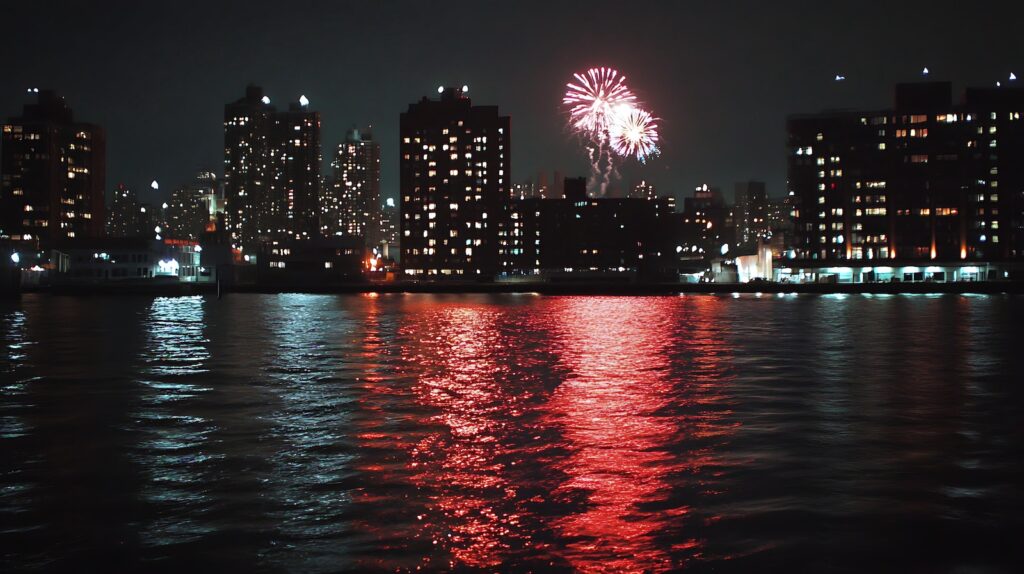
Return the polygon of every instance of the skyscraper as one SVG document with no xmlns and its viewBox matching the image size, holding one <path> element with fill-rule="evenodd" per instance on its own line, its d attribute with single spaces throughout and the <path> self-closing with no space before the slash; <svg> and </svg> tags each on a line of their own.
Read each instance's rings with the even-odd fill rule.
<svg viewBox="0 0 1024 574">
<path fill-rule="evenodd" d="M 319 234 L 320 149 L 320 117 L 318 112 L 310 111 L 308 100 L 303 96 L 286 111 L 278 112 L 260 87 L 248 86 L 245 97 L 225 106 L 225 194 L 228 228 L 235 246 L 254 253 L 261 242 L 285 239 L 309 238 Z"/>
<path fill-rule="evenodd" d="M 400 170 L 402 263 L 406 276 L 430 278 L 485 278 L 494 276 L 498 267 L 498 231 L 508 203 L 510 185 L 510 121 L 508 116 L 500 116 L 497 106 L 472 106 L 465 87 L 440 89 L 440 98 L 436 100 L 425 98 L 411 106 L 400 117 Z"/>
<path fill-rule="evenodd" d="M 68 239 L 103 236 L 105 219 L 105 131 L 96 125 L 75 122 L 72 111 L 63 98 L 48 90 L 32 90 L 37 94 L 37 103 L 25 105 L 22 116 L 10 118 L 2 130 L 2 158 L 0 162 L 0 237 L 23 243 L 27 251 L 46 250 Z"/>
<path fill-rule="evenodd" d="M 325 186 L 321 200 L 322 226 L 325 235 L 347 235 L 364 237 L 368 246 L 373 246 L 382 240 L 380 192 L 380 144 L 373 140 L 371 131 L 352 128 L 347 132 L 345 141 L 339 144 L 332 164 L 333 180 L 329 186 Z"/>
<path fill-rule="evenodd" d="M 318 237 L 320 233 L 319 214 L 319 201 L 322 184 L 320 167 L 322 158 L 320 133 L 321 123 L 319 112 L 309 110 L 309 101 L 303 95 L 299 101 L 289 104 L 289 111 L 274 113 L 272 117 L 271 143 L 268 163 L 274 166 L 268 197 L 270 206 L 269 219 L 265 224 L 264 231 L 272 240 L 295 239 L 301 240 Z"/>
<path fill-rule="evenodd" d="M 224 125 L 225 142 L 224 181 L 227 216 L 226 221 L 233 245 L 255 252 L 260 240 L 260 229 L 264 227 L 266 218 L 265 211 L 270 183 L 270 166 L 268 160 L 270 145 L 270 126 L 271 116 L 275 111 L 259 86 L 248 86 L 245 97 L 225 106 Z"/>
</svg>

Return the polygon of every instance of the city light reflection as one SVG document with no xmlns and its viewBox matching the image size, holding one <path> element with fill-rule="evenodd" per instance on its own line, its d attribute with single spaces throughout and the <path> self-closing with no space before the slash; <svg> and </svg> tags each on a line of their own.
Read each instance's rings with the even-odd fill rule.
<svg viewBox="0 0 1024 574">
<path fill-rule="evenodd" d="M 502 367 L 495 362 L 494 353 L 504 345 L 498 334 L 499 315 L 493 309 L 475 305 L 455 306 L 442 305 L 429 321 L 418 323 L 424 329 L 412 335 L 420 344 L 405 358 L 417 365 L 420 375 L 413 388 L 419 402 L 436 410 L 432 420 L 438 430 L 425 436 L 413 448 L 411 460 L 412 478 L 417 487 L 430 493 L 430 513 L 423 517 L 423 529 L 430 532 L 433 544 L 442 547 L 450 556 L 450 562 L 439 567 L 493 568 L 500 565 L 504 554 L 515 542 L 518 517 L 510 503 L 516 496 L 517 485 L 508 481 L 502 460 L 504 436 L 517 415 L 515 390 L 502 384 Z"/>
<path fill-rule="evenodd" d="M 686 507 L 666 508 L 656 513 L 640 511 L 641 506 L 662 503 L 669 491 L 666 477 L 679 465 L 666 449 L 679 431 L 673 418 L 658 414 L 672 399 L 671 382 L 667 380 L 668 352 L 663 334 L 668 329 L 663 307 L 641 299 L 571 298 L 559 299 L 552 309 L 553 318 L 564 339 L 560 344 L 561 358 L 570 374 L 548 402 L 553 424 L 562 425 L 571 455 L 559 465 L 569 479 L 553 496 L 567 496 L 566 490 L 586 493 L 587 507 L 583 512 L 563 517 L 555 522 L 568 543 L 568 558 L 575 569 L 588 572 L 665 571 L 673 565 L 667 551 L 653 540 L 667 519 L 688 513 Z"/>
</svg>

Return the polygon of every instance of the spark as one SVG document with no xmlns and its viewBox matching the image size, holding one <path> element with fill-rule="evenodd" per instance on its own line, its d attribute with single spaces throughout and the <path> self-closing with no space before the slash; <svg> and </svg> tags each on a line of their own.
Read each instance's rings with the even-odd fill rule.
<svg viewBox="0 0 1024 574">
<path fill-rule="evenodd" d="M 624 105 L 633 105 L 637 99 L 625 83 L 625 76 L 621 75 L 613 68 L 592 68 L 584 74 L 579 73 L 573 74 L 578 83 L 569 83 L 562 103 L 569 107 L 571 121 L 574 127 L 580 130 L 599 134 L 608 130 L 611 118 L 617 107 Z"/>
<path fill-rule="evenodd" d="M 610 142 L 613 150 L 618 154 L 625 157 L 634 157 L 644 164 L 648 158 L 658 153 L 657 145 L 658 137 L 656 118 L 646 111 L 635 107 L 617 111 L 611 131 Z"/>
</svg>

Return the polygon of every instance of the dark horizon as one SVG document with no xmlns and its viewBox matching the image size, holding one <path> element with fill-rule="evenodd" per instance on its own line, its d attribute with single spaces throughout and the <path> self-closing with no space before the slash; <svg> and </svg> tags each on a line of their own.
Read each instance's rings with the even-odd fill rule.
<svg viewBox="0 0 1024 574">
<path fill-rule="evenodd" d="M 620 189 L 642 178 L 654 183 L 659 192 L 686 196 L 700 183 L 718 186 L 730 197 L 735 181 L 766 180 L 770 196 L 785 195 L 785 115 L 843 107 L 889 107 L 895 82 L 920 80 L 922 67 L 930 67 L 930 79 L 953 80 L 955 93 L 970 85 L 990 86 L 1017 71 L 1024 52 L 1013 28 L 1024 14 L 1024 7 L 1003 7 L 985 14 L 966 12 L 954 2 L 851 3 L 823 7 L 801 2 L 748 7 L 738 3 L 722 6 L 590 3 L 586 9 L 524 2 L 511 7 L 469 4 L 370 6 L 311 2 L 284 11 L 262 2 L 200 4 L 42 3 L 5 5 L 11 32 L 0 38 L 0 48 L 8 55 L 0 115 L 17 116 L 33 97 L 26 88 L 53 89 L 66 98 L 78 119 L 102 125 L 108 133 L 108 192 L 123 181 L 151 201 L 150 180 L 160 180 L 164 193 L 206 167 L 223 173 L 223 105 L 240 97 L 249 83 L 262 85 L 275 103 L 283 106 L 305 94 L 322 115 L 325 159 L 351 125 L 370 126 L 383 147 L 382 196 L 395 197 L 398 183 L 398 117 L 410 103 L 436 95 L 437 85 L 467 85 L 474 104 L 495 105 L 513 120 L 512 182 L 534 179 L 540 169 L 585 176 L 588 167 L 579 145 L 566 130 L 559 97 L 573 72 L 600 65 L 617 67 L 661 121 L 662 155 L 644 166 L 632 163 L 623 167 Z"/>
</svg>

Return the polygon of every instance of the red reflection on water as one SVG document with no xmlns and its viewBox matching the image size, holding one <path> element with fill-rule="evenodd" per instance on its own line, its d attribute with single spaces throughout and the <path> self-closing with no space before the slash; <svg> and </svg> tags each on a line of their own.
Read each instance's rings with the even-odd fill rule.
<svg viewBox="0 0 1024 574">
<path fill-rule="evenodd" d="M 552 318 L 561 334 L 561 359 L 570 373 L 549 401 L 552 425 L 560 425 L 572 454 L 560 467 L 569 478 L 554 496 L 564 498 L 574 491 L 586 493 L 586 510 L 558 519 L 555 525 L 567 542 L 566 558 L 577 570 L 589 572 L 663 571 L 680 566 L 669 551 L 686 550 L 695 555 L 701 543 L 697 539 L 677 540 L 667 546 L 654 539 L 669 522 L 679 523 L 691 508 L 667 503 L 670 474 L 701 467 L 708 462 L 709 452 L 674 453 L 672 445 L 688 427 L 681 428 L 678 416 L 670 411 L 678 390 L 670 375 L 670 345 L 674 343 L 672 320 L 680 320 L 676 308 L 679 300 L 664 298 L 566 298 L 552 305 Z M 698 312 L 686 322 L 713 320 L 709 315 Z M 718 358 L 712 355 L 699 360 L 712 362 Z M 644 510 L 643 504 L 656 510 Z"/>
<path fill-rule="evenodd" d="M 499 304 L 456 298 L 403 298 L 398 332 L 383 336 L 397 340 L 397 371 L 380 375 L 368 367 L 355 426 L 362 454 L 358 469 L 365 476 L 359 496 L 376 520 L 365 528 L 375 539 L 371 565 L 378 568 L 440 570 L 572 567 L 582 571 L 664 571 L 701 552 L 701 541 L 688 533 L 659 540 L 657 535 L 688 521 L 694 499 L 713 494 L 715 479 L 700 485 L 714 454 L 706 438 L 723 432 L 722 408 L 706 408 L 721 400 L 722 367 L 729 350 L 717 337 L 714 299 L 691 303 L 672 298 L 550 298 Z M 380 353 L 374 300 L 369 300 L 365 361 Z M 682 479 L 694 493 L 682 502 L 670 498 Z M 680 447 L 680 437 L 694 438 Z"/>
<path fill-rule="evenodd" d="M 517 488 L 504 475 L 502 437 L 518 412 L 516 392 L 500 381 L 503 368 L 494 358 L 503 347 L 498 328 L 502 310 L 484 305 L 434 305 L 426 317 L 418 317 L 408 335 L 419 343 L 403 350 L 403 360 L 410 361 L 418 375 L 413 390 L 419 403 L 432 408 L 431 425 L 439 430 L 427 435 L 414 446 L 412 454 L 412 481 L 420 491 L 429 493 L 429 513 L 420 517 L 434 544 L 449 554 L 447 567 L 491 568 L 500 565 L 517 532 L 518 516 L 513 507 Z"/>
<path fill-rule="evenodd" d="M 396 414 L 393 406 L 407 402 L 408 391 L 403 379 L 388 365 L 387 356 L 391 351 L 389 335 L 382 332 L 381 317 L 381 299 L 374 295 L 363 295 L 361 307 L 363 328 L 351 334 L 358 343 L 359 352 L 352 358 L 357 370 L 358 408 L 351 422 L 359 456 L 353 463 L 354 470 L 364 477 L 352 491 L 355 504 L 364 510 L 356 512 L 356 530 L 369 538 L 369 545 L 374 551 L 358 558 L 358 568 L 372 571 L 393 570 L 414 570 L 420 565 L 421 557 L 407 551 L 410 544 L 420 537 L 420 528 L 414 517 L 424 512 L 423 504 L 408 499 L 396 505 L 408 483 L 408 442 L 417 440 L 422 433 L 417 432 L 419 425 L 415 414 Z"/>
</svg>

